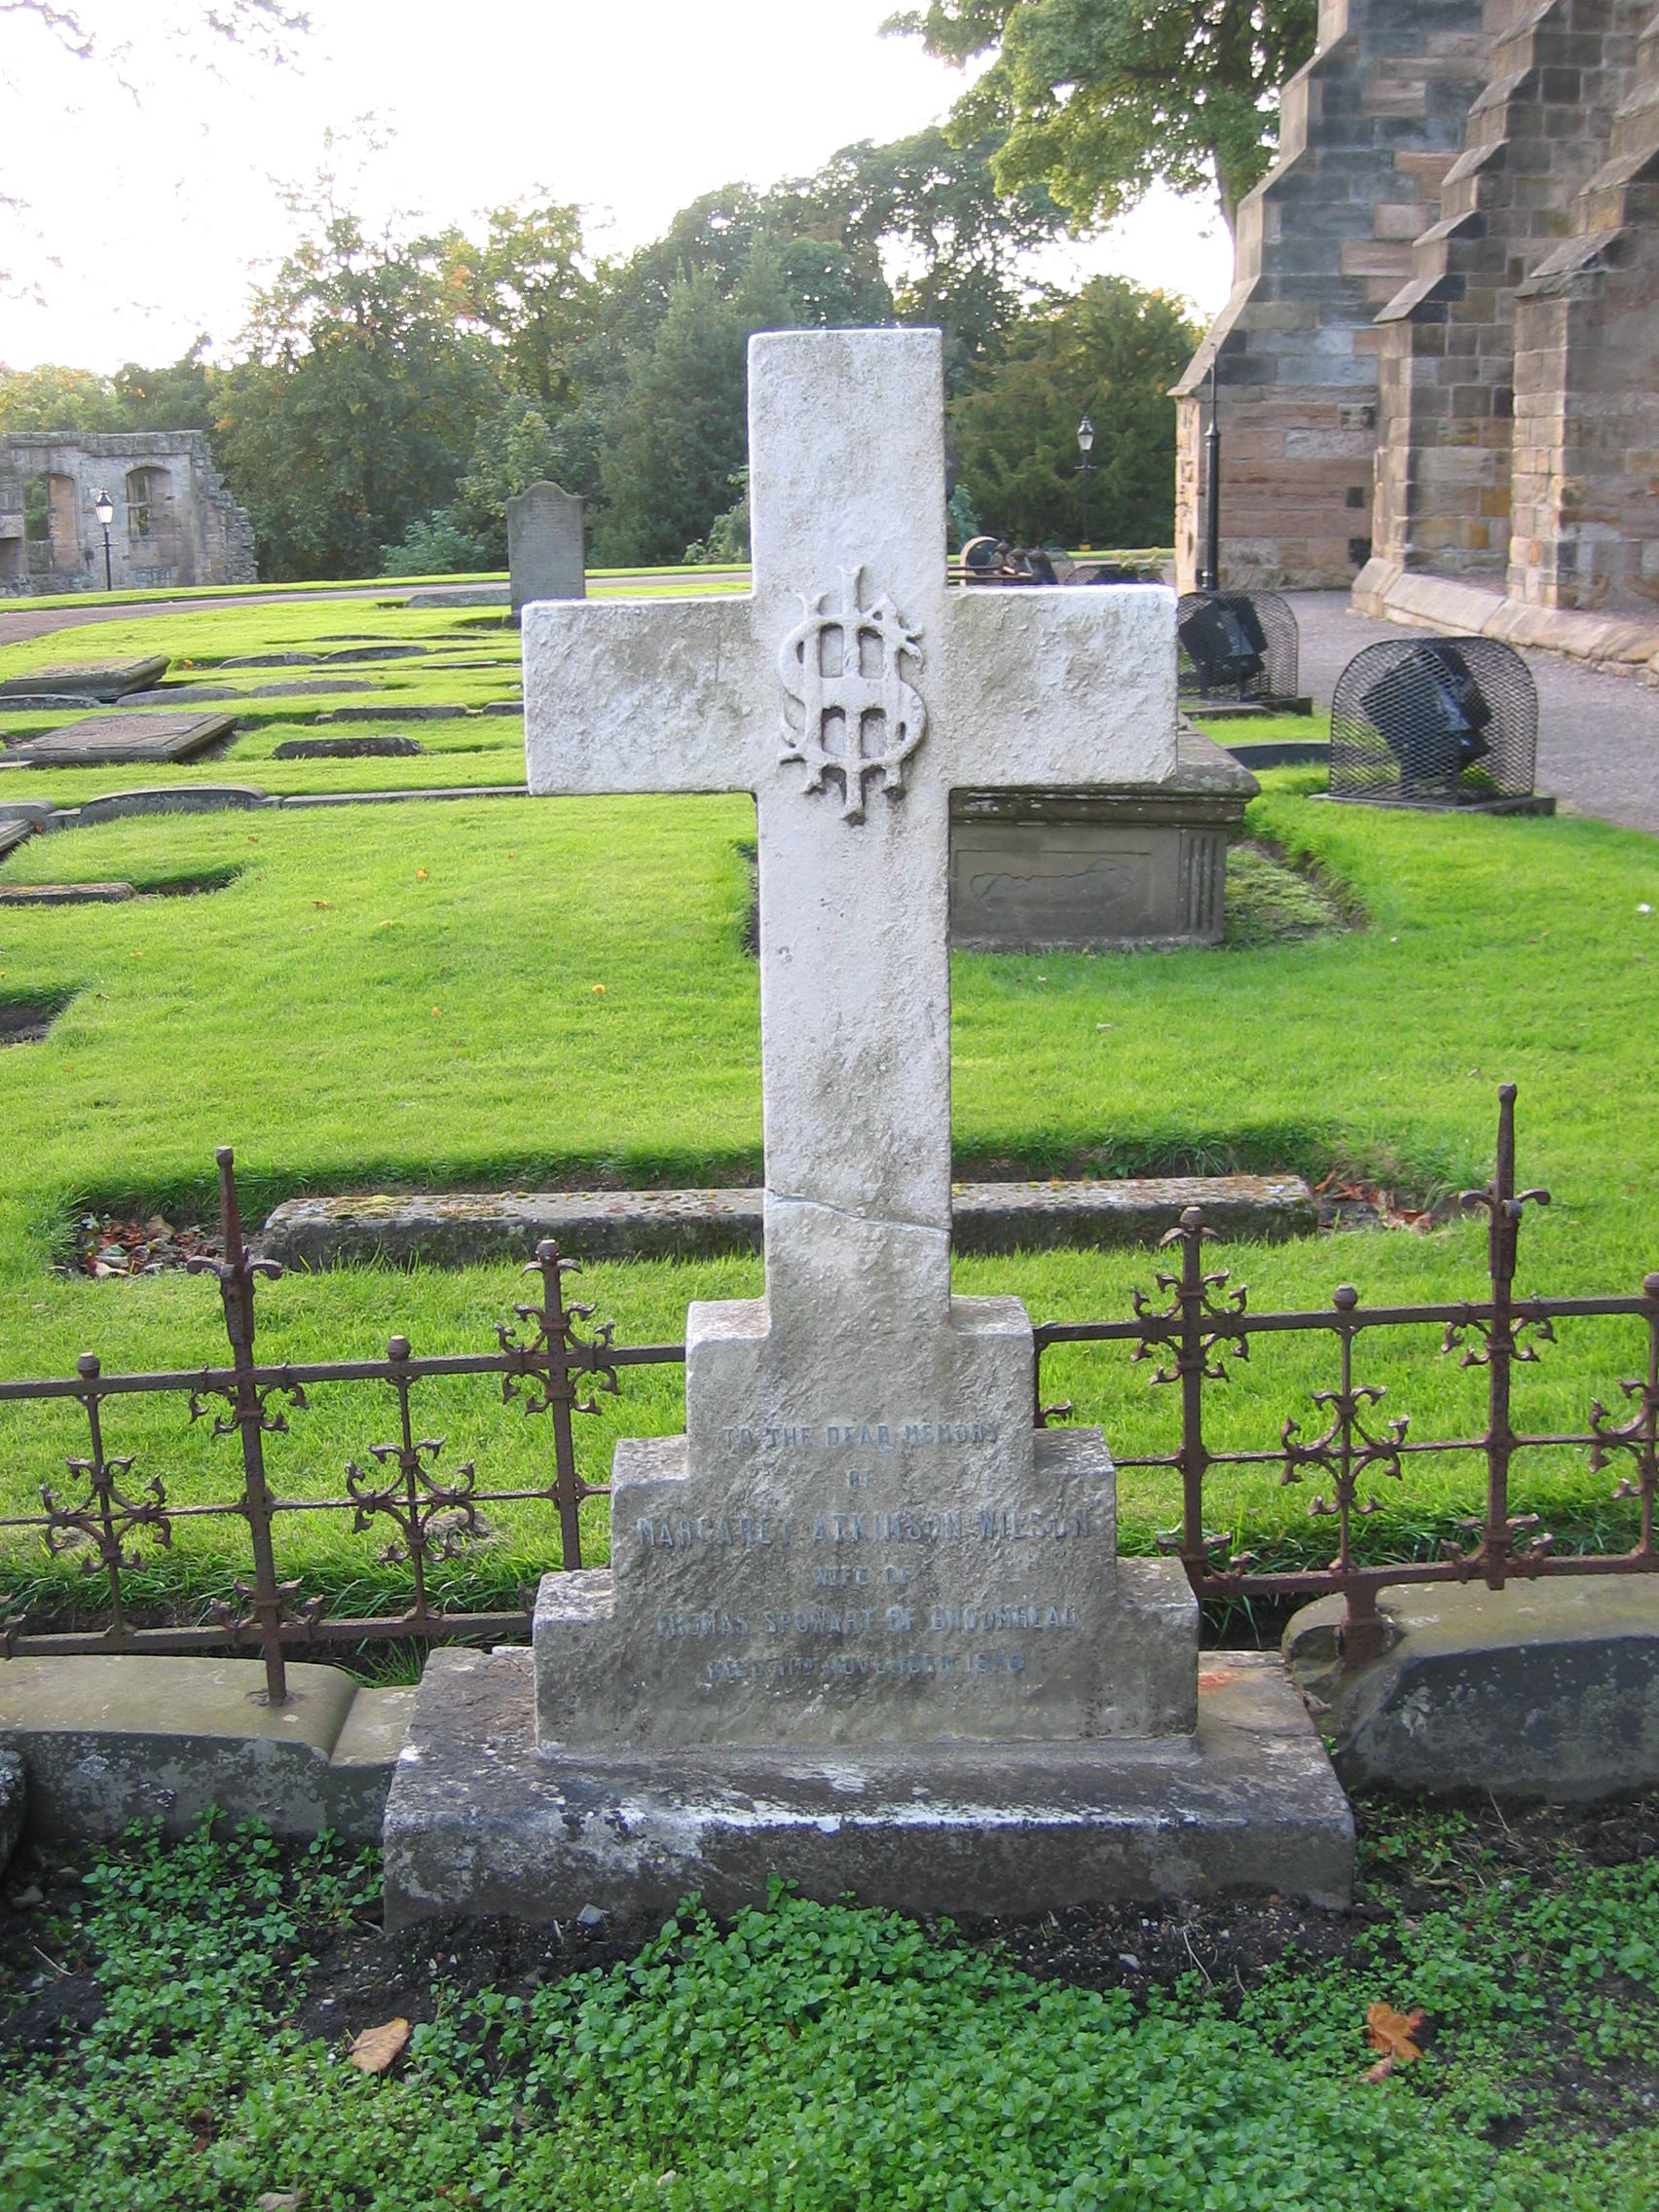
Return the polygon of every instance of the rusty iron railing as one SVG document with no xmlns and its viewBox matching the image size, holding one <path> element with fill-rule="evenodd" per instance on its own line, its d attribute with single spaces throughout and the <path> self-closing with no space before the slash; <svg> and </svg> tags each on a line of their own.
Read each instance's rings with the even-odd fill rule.
<svg viewBox="0 0 1659 2212">
<path fill-rule="evenodd" d="M 1158 1360 L 1154 1385 L 1180 1385 L 1180 1443 L 1170 1453 L 1116 1456 L 1120 1469 L 1164 1469 L 1180 1480 L 1182 1522 L 1159 1542 L 1178 1557 L 1201 1601 L 1278 1600 L 1339 1594 L 1346 1600 L 1345 1656 L 1358 1660 L 1380 1643 L 1379 1592 L 1404 1582 L 1477 1581 L 1498 1591 L 1513 1577 L 1659 1572 L 1654 1525 L 1659 1476 L 1659 1272 L 1634 1295 L 1554 1299 L 1515 1296 L 1522 1211 L 1548 1194 L 1515 1189 L 1514 1088 L 1503 1088 L 1494 1175 L 1462 1202 L 1489 1218 L 1489 1281 L 1486 1299 L 1370 1308 L 1346 1285 L 1321 1310 L 1254 1312 L 1225 1272 L 1204 1271 L 1202 1212 L 1191 1208 L 1161 1243 L 1179 1254 L 1179 1272 L 1157 1275 L 1161 1307 L 1136 1292 L 1132 1316 L 1115 1321 L 1042 1323 L 1034 1330 L 1034 1412 L 1039 1428 L 1072 1410 L 1043 1403 L 1043 1356 L 1058 1345 L 1127 1345 L 1132 1361 Z M 580 1505 L 609 1492 L 578 1471 L 572 1416 L 598 1412 L 597 1392 L 616 1393 L 622 1368 L 683 1362 L 682 1345 L 616 1346 L 608 1322 L 584 1335 L 594 1309 L 565 1302 L 564 1280 L 576 1264 L 544 1240 L 525 1272 L 539 1277 L 539 1300 L 516 1305 L 488 1351 L 416 1357 L 406 1337 L 391 1336 L 384 1358 L 262 1365 L 255 1352 L 255 1283 L 282 1272 L 245 1246 L 230 1150 L 218 1157 L 223 1258 L 189 1262 L 218 1280 L 230 1355 L 228 1366 L 111 1375 L 86 1353 L 72 1378 L 0 1382 L 0 1402 L 74 1401 L 87 1420 L 90 1456 L 65 1462 L 76 1483 L 68 1499 L 45 1483 L 38 1513 L 0 1515 L 0 1545 L 37 1535 L 51 1554 L 79 1551 L 85 1571 L 104 1579 L 99 1604 L 69 1625 L 0 1604 L 0 1654 L 233 1650 L 261 1654 L 271 1702 L 286 1698 L 286 1654 L 375 1641 L 501 1640 L 530 1632 L 532 1593 L 492 1611 L 452 1609 L 433 1600 L 429 1570 L 478 1532 L 483 1505 L 536 1500 L 557 1510 L 562 1567 L 581 1567 Z M 1587 1428 L 1559 1434 L 1517 1431 L 1512 1415 L 1513 1369 L 1535 1361 L 1559 1319 L 1632 1316 L 1646 1328 L 1645 1375 L 1622 1382 L 1623 1411 L 1592 1401 Z M 1206 1405 L 1256 1336 L 1310 1333 L 1336 1338 L 1335 1387 L 1311 1393 L 1322 1427 L 1312 1438 L 1291 1418 L 1269 1449 L 1214 1450 L 1205 1433 Z M 488 1376 L 530 1417 L 550 1416 L 551 1464 L 546 1481 L 486 1490 L 470 1460 L 440 1473 L 441 1439 L 419 1435 L 411 1398 L 430 1379 Z M 1429 1325 L 1442 1330 L 1442 1349 L 1488 1371 L 1488 1420 L 1482 1433 L 1439 1440 L 1408 1436 L 1408 1419 L 1379 1417 L 1384 1390 L 1354 1379 L 1360 1338 Z M 344 1467 L 344 1495 L 288 1498 L 273 1489 L 264 1445 L 307 1406 L 308 1386 L 372 1384 L 392 1392 L 395 1436 Z M 1486 1506 L 1436 1558 L 1376 1560 L 1355 1551 L 1355 1524 L 1376 1510 L 1375 1480 L 1400 1479 L 1414 1455 L 1477 1456 L 1485 1459 Z M 130 1483 L 134 1459 L 110 1452 L 105 1411 L 132 1398 L 171 1393 L 217 1438 L 240 1440 L 240 1493 L 216 1502 L 171 1503 L 161 1479 Z M 1223 1467 L 1276 1469 L 1281 1485 L 1324 1478 L 1309 1513 L 1335 1522 L 1336 1553 L 1324 1566 L 1267 1570 L 1205 1524 L 1205 1479 Z M 350 1514 L 352 1530 L 389 1530 L 386 1563 L 408 1567 L 408 1603 L 392 1613 L 338 1615 L 279 1570 L 277 1530 L 292 1515 Z M 1614 1496 L 1637 1502 L 1638 1541 L 1624 1552 L 1558 1552 L 1535 1515 L 1512 1512 L 1511 1478 L 1518 1456 L 1563 1447 L 1587 1452 L 1590 1474 L 1619 1471 Z M 138 1539 L 166 1550 L 181 1525 L 240 1518 L 247 1526 L 252 1573 L 198 1621 L 137 1618 L 125 1579 L 139 1568 Z"/>
<path fill-rule="evenodd" d="M 1118 1468 L 1167 1468 L 1180 1477 L 1181 1526 L 1158 1538 L 1161 1549 L 1179 1556 L 1201 1601 L 1310 1598 L 1339 1593 L 1346 1603 L 1341 1646 L 1348 1662 L 1372 1655 L 1383 1640 L 1377 1596 L 1388 1586 L 1414 1582 L 1479 1580 L 1495 1592 L 1515 1577 L 1659 1572 L 1653 1517 L 1659 1477 L 1659 1272 L 1647 1274 L 1638 1295 L 1518 1299 L 1514 1286 L 1523 1208 L 1550 1202 L 1547 1191 L 1515 1189 L 1514 1086 L 1500 1088 L 1495 1172 L 1483 1190 L 1462 1194 L 1461 1206 L 1488 1215 L 1488 1298 L 1367 1309 L 1352 1286 L 1339 1286 L 1327 1310 L 1250 1312 L 1244 1288 L 1230 1289 L 1228 1273 L 1203 1269 L 1203 1213 L 1192 1207 L 1161 1243 L 1180 1253 L 1180 1272 L 1158 1274 L 1161 1309 L 1136 1292 L 1134 1317 L 1117 1322 L 1044 1323 L 1035 1330 L 1035 1410 L 1039 1427 L 1072 1409 L 1043 1404 L 1042 1355 L 1054 1345 L 1127 1343 L 1136 1362 L 1162 1355 L 1152 1383 L 1181 1386 L 1180 1442 L 1169 1454 L 1116 1455 Z M 1645 1375 L 1621 1382 L 1627 1419 L 1593 1399 L 1587 1429 L 1530 1434 L 1513 1426 L 1511 1393 L 1515 1366 L 1535 1363 L 1558 1319 L 1634 1316 L 1646 1324 Z M 1212 1451 L 1205 1435 L 1206 1386 L 1227 1382 L 1229 1360 L 1246 1360 L 1256 1335 L 1325 1332 L 1337 1338 L 1337 1386 L 1312 1394 L 1325 1427 L 1309 1440 L 1294 1418 L 1285 1419 L 1276 1448 Z M 1355 1382 L 1355 1347 L 1362 1335 L 1426 1324 L 1442 1327 L 1442 1352 L 1460 1351 L 1462 1367 L 1488 1370 L 1488 1420 L 1481 1434 L 1440 1439 L 1408 1438 L 1409 1418 L 1377 1419 L 1384 1389 Z M 1405 1461 L 1414 1455 L 1481 1456 L 1486 1463 L 1486 1508 L 1432 1559 L 1364 1562 L 1354 1553 L 1354 1522 L 1378 1510 L 1376 1494 L 1360 1497 L 1377 1477 L 1403 1479 Z M 1254 1558 L 1205 1527 L 1205 1482 L 1212 1467 L 1277 1468 L 1281 1485 L 1322 1475 L 1331 1493 L 1314 1495 L 1309 1514 L 1336 1521 L 1336 1553 L 1325 1567 L 1259 1572 Z M 1518 1454 L 1564 1448 L 1587 1451 L 1591 1474 L 1619 1469 L 1614 1497 L 1638 1501 L 1636 1545 L 1620 1553 L 1559 1553 L 1535 1515 L 1511 1512 L 1510 1480 Z"/>
<path fill-rule="evenodd" d="M 78 1503 L 44 1484 L 39 1514 L 0 1515 L 0 1539 L 36 1530 L 51 1553 L 81 1549 L 85 1568 L 104 1575 L 108 1596 L 98 1627 L 52 1628 L 14 1611 L 0 1612 L 0 1651 L 6 1655 L 256 1649 L 264 1658 L 269 1702 L 286 1700 L 285 1654 L 291 1649 L 411 1639 L 431 1641 L 508 1638 L 529 1633 L 532 1594 L 521 1591 L 517 1607 L 485 1612 L 443 1609 L 431 1602 L 426 1571 L 480 1530 L 479 1509 L 488 1504 L 543 1499 L 558 1510 L 563 1566 L 581 1566 L 579 1510 L 584 1499 L 608 1493 L 577 1471 L 571 1416 L 598 1411 L 593 1390 L 616 1392 L 620 1368 L 683 1360 L 682 1346 L 615 1346 L 608 1322 L 584 1338 L 593 1308 L 565 1302 L 564 1279 L 577 1265 L 545 1239 L 524 1272 L 540 1276 L 539 1302 L 515 1304 L 491 1351 L 417 1357 L 405 1336 L 393 1335 L 384 1358 L 261 1365 L 255 1354 L 255 1283 L 283 1273 L 278 1264 L 250 1254 L 243 1237 L 231 1149 L 218 1152 L 223 1258 L 190 1260 L 190 1272 L 217 1276 L 231 1359 L 228 1367 L 107 1375 L 92 1353 L 80 1357 L 74 1378 L 0 1382 L 0 1402 L 78 1400 L 89 1425 L 90 1456 L 65 1463 L 77 1482 Z M 553 1468 L 545 1484 L 491 1490 L 481 1487 L 471 1461 L 439 1475 L 440 1439 L 416 1436 L 411 1392 L 424 1379 L 498 1376 L 503 1402 L 519 1401 L 527 1417 L 550 1416 Z M 134 1463 L 105 1448 L 105 1408 L 113 1402 L 160 1393 L 183 1396 L 192 1421 L 210 1418 L 212 1437 L 240 1439 L 243 1486 L 235 1499 L 173 1505 L 158 1477 L 133 1495 L 124 1487 Z M 307 1408 L 307 1387 L 335 1383 L 388 1384 L 395 1398 L 397 1438 L 368 1448 L 369 1468 L 347 1463 L 344 1496 L 289 1499 L 276 1494 L 267 1476 L 265 1438 L 289 1433 L 289 1411 Z M 410 1568 L 410 1601 L 399 1613 L 340 1618 L 278 1573 L 276 1536 L 279 1516 L 349 1513 L 358 1533 L 382 1523 L 395 1531 L 387 1561 Z M 203 1622 L 147 1624 L 132 1620 L 123 1579 L 141 1565 L 130 1546 L 141 1534 L 166 1549 L 179 1523 L 240 1517 L 247 1523 L 253 1573 L 235 1584 L 237 1603 L 215 1603 Z"/>
</svg>

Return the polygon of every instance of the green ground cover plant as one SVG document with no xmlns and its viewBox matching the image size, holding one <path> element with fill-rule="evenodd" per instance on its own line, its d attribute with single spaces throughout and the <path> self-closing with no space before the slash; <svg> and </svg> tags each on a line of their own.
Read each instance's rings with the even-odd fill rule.
<svg viewBox="0 0 1659 2212">
<path fill-rule="evenodd" d="M 751 1182 L 760 1175 L 756 969 L 742 947 L 754 810 L 737 798 L 486 802 L 129 821 L 30 842 L 6 863 L 4 881 L 236 871 L 227 888 L 195 900 L 13 911 L 0 918 L 0 992 L 35 1005 L 68 1001 L 45 1042 L 0 1051 L 0 1115 L 24 1138 L 0 1164 L 0 1336 L 7 1374 L 64 1373 L 91 1347 L 108 1367 L 182 1367 L 224 1356 L 212 1283 L 175 1276 L 104 1285 L 52 1274 L 85 1208 L 210 1216 L 214 1145 L 237 1146 L 248 1217 L 304 1191 Z M 1489 1168 L 1498 1080 L 1521 1084 L 1523 1166 L 1558 1202 L 1527 1227 L 1524 1288 L 1634 1290 L 1659 1258 L 1649 1069 L 1659 858 L 1650 840 L 1589 822 L 1454 821 L 1309 805 L 1312 776 L 1278 773 L 1250 812 L 1251 837 L 1334 886 L 1366 926 L 1203 954 L 965 956 L 955 962 L 954 1121 L 959 1173 L 1118 1173 L 1186 1168 L 1348 1169 L 1424 1196 L 1480 1182 Z M 261 1290 L 261 1350 L 273 1360 L 378 1354 L 399 1329 L 423 1351 L 489 1347 L 519 1287 L 505 1267 L 406 1277 L 380 1269 L 287 1280 Z M 1346 1278 L 1372 1303 L 1480 1294 L 1484 1232 L 1461 1221 L 1430 1233 L 1217 1251 L 1259 1307 L 1319 1305 Z M 1159 1263 L 1123 1250 L 964 1261 L 964 1291 L 1016 1290 L 1038 1319 L 1121 1314 Z M 1177 1408 L 1117 1350 L 1052 1354 L 1044 1383 L 1131 1456 L 1172 1448 Z M 593 1268 L 581 1284 L 628 1342 L 675 1342 L 689 1297 L 754 1295 L 758 1263 Z M 1267 1445 L 1334 1380 L 1331 1346 L 1278 1339 L 1212 1397 L 1215 1445 Z M 1437 1330 L 1363 1344 L 1363 1367 L 1421 1437 L 1474 1433 L 1484 1422 L 1483 1377 L 1437 1355 Z M 1528 1427 L 1575 1426 L 1642 1363 L 1635 1324 L 1579 1324 L 1520 1383 Z M 269 1450 L 284 1496 L 338 1496 L 346 1464 L 387 1434 L 390 1400 L 324 1390 Z M 421 1418 L 494 1489 L 547 1470 L 545 1428 L 503 1412 L 489 1384 L 430 1384 Z M 181 1503 L 234 1492 L 236 1449 L 183 1423 L 179 1405 L 129 1403 L 110 1413 L 110 1441 Z M 283 1562 L 350 1608 L 391 1606 L 403 1578 L 339 1515 L 282 1523 Z M 451 1602 L 499 1603 L 557 1554 L 546 1508 L 491 1508 L 491 1533 L 440 1570 Z M 1480 1500 L 1478 1463 L 1421 1457 L 1364 1532 L 1371 1547 L 1435 1548 Z M 1213 1521 L 1266 1561 L 1321 1559 L 1329 1538 L 1269 1475 L 1216 1471 Z M 87 1440 L 73 1410 L 0 1411 L 0 1511 L 26 1512 Z M 1565 1541 L 1627 1541 L 1631 1510 L 1572 1454 L 1529 1462 L 1523 1503 L 1549 1516 Z M 235 1523 L 190 1527 L 133 1579 L 136 1593 L 196 1604 L 241 1567 Z M 635 1370 L 580 1436 L 585 1472 L 602 1476 L 616 1435 L 672 1432 L 682 1420 L 678 1370 Z M 1121 1484 L 1124 1543 L 1143 1550 L 1177 1517 L 1169 1474 L 1128 1470 Z M 27 1533 L 5 1540 L 7 1588 L 75 1593 L 79 1567 Z M 585 1508 L 588 1557 L 605 1557 L 605 1505 Z"/>
<path fill-rule="evenodd" d="M 1524 1861 L 1467 1816 L 1362 1806 L 1362 1914 L 1356 1922 L 1302 1918 L 1303 1937 L 1248 1976 L 1209 1972 L 1224 1913 L 1154 1907 L 1159 1936 L 1184 1927 L 1194 1971 L 1152 1985 L 1131 1957 L 1098 1990 L 1024 1970 L 1009 1942 L 973 1943 L 887 1913 L 810 1903 L 782 1892 L 721 1928 L 688 1899 L 642 1953 L 580 1972 L 562 1937 L 510 1989 L 461 1974 L 455 1930 L 411 1935 L 378 1975 L 418 2019 L 404 2057 L 383 2078 L 354 2071 L 341 2031 L 380 2023 L 367 1993 L 342 2016 L 307 2002 L 319 1954 L 395 1948 L 359 1926 L 374 1911 L 377 1865 L 327 1841 L 284 1855 L 256 1831 L 202 1832 L 170 1849 L 140 1833 L 107 1853 L 9 1941 L 0 1985 L 0 2208 L 48 2212 L 105 2201 L 142 2212 L 205 2212 L 285 2191 L 308 2212 L 389 2212 L 446 2202 L 507 2212 L 558 2202 L 701 2212 L 786 2204 L 805 2212 L 1000 2206 L 1090 2212 L 1641 2212 L 1656 2203 L 1653 2039 L 1659 2024 L 1659 1861 L 1639 1855 L 1605 1865 L 1568 1837 Z M 1419 2058 L 1378 2078 L 1365 2023 L 1373 2004 L 1421 2015 Z M 1042 1931 L 1020 1931 L 1019 1955 L 1043 1961 Z"/>
</svg>

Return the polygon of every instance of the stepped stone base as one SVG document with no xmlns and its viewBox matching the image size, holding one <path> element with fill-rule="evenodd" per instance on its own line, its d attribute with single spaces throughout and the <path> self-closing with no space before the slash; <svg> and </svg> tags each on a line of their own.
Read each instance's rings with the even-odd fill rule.
<svg viewBox="0 0 1659 2212">
<path fill-rule="evenodd" d="M 451 1650 L 431 1655 L 388 1799 L 385 1831 L 386 1919 L 394 1929 L 439 1914 L 564 1921 L 594 1907 L 621 1939 L 653 1934 L 677 1899 L 695 1889 L 717 1914 L 764 1901 L 769 1878 L 781 1875 L 806 1895 L 918 1913 L 1020 1915 L 1105 1900 L 1277 1892 L 1338 1908 L 1351 1901 L 1354 1845 L 1352 1817 L 1318 1737 L 1278 1659 L 1254 1653 L 1205 1655 L 1195 1735 L 1161 1739 L 775 1750 L 724 1748 L 639 1756 L 537 1751 L 533 1653 Z"/>
</svg>

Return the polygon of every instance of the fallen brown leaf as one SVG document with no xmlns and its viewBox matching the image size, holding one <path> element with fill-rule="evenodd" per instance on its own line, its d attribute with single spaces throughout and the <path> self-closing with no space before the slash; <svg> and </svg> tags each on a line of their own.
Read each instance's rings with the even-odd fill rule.
<svg viewBox="0 0 1659 2212">
<path fill-rule="evenodd" d="M 387 2072 L 396 2060 L 409 2041 L 412 2030 L 408 2019 L 398 2016 L 380 2026 L 364 2030 L 350 2044 L 349 2051 L 350 2062 L 365 2075 L 378 2076 Z"/>
<path fill-rule="evenodd" d="M 1385 2055 L 1364 2073 L 1363 2080 L 1369 2083 L 1380 2083 L 1389 2076 L 1394 2069 L 1396 2061 L 1392 2055 Z"/>
<path fill-rule="evenodd" d="M 1380 2000 L 1369 2005 L 1366 2019 L 1367 2038 L 1371 2046 L 1392 2063 L 1408 2063 L 1419 2059 L 1423 2055 L 1413 2038 L 1424 2021 L 1424 2013 L 1420 2008 L 1404 2014 Z M 1383 2077 L 1373 2068 L 1373 2075 L 1379 2079 Z"/>
</svg>

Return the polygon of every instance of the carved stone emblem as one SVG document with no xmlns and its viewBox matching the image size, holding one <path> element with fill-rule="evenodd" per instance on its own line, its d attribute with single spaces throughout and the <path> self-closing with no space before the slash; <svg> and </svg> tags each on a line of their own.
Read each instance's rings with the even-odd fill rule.
<svg viewBox="0 0 1659 2212">
<path fill-rule="evenodd" d="M 918 633 L 912 632 L 883 595 L 867 607 L 863 604 L 863 568 L 843 572 L 838 606 L 830 608 L 827 590 L 804 600 L 805 617 L 789 635 L 780 649 L 778 667 L 786 693 L 781 762 L 807 767 L 806 793 L 824 791 L 830 778 L 839 781 L 844 821 L 863 821 L 866 779 L 876 775 L 891 797 L 903 793 L 903 765 L 926 732 L 927 707 L 901 663 L 904 655 L 918 677 L 924 667 Z"/>
</svg>

